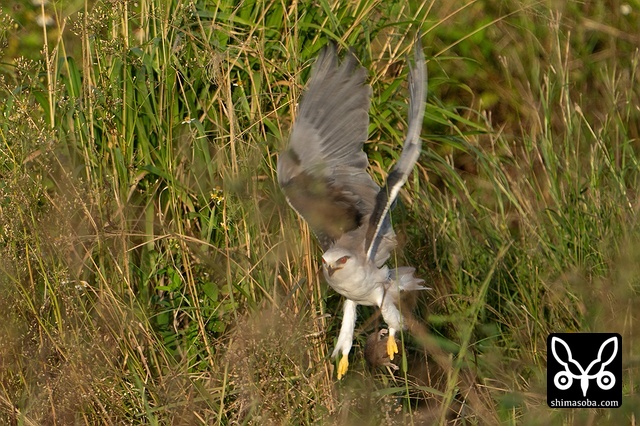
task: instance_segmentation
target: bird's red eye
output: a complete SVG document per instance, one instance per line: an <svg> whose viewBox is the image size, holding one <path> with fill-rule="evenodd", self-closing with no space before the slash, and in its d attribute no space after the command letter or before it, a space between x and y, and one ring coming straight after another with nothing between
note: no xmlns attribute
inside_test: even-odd
<svg viewBox="0 0 640 426"><path fill-rule="evenodd" d="M337 261L338 264L345 264L349 258L349 256L344 256L340 258Z"/></svg>
<svg viewBox="0 0 640 426"><path fill-rule="evenodd" d="M322 263L325 264L327 263L325 259L323 257L322 259Z"/></svg>

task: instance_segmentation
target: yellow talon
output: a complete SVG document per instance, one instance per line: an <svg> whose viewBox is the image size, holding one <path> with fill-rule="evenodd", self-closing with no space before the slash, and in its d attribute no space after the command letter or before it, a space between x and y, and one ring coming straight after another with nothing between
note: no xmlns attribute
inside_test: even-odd
<svg viewBox="0 0 640 426"><path fill-rule="evenodd" d="M339 381L346 373L348 368L349 363L348 360L348 355L343 355L339 363L338 368L337 377Z"/></svg>
<svg viewBox="0 0 640 426"><path fill-rule="evenodd" d="M398 347L395 340L395 336L389 335L387 343L387 352L391 361L392 360L394 359L394 355L398 353Z"/></svg>

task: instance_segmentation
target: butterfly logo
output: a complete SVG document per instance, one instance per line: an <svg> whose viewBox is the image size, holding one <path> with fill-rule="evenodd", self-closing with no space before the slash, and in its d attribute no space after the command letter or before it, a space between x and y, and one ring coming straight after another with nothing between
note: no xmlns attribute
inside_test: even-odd
<svg viewBox="0 0 640 426"><path fill-rule="evenodd" d="M603 342L599 349L597 358L593 361L584 369L579 362L574 359L571 350L565 341L558 337L554 336L551 340L551 345L552 353L557 362L564 367L564 371L558 372L554 377L554 384L558 390L565 390L571 387L574 379L579 380L583 395L585 398L588 389L590 380L595 379L598 386L603 390L609 390L615 385L616 381L614 374L604 369L615 359L618 349L618 341L616 337L612 337ZM603 361L603 356L605 352L605 347L612 345L612 355L605 361Z"/></svg>

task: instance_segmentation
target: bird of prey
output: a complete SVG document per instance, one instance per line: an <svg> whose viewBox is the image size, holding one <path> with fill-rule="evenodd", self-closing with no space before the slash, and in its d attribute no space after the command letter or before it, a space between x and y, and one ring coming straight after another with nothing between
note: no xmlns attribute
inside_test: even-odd
<svg viewBox="0 0 640 426"><path fill-rule="evenodd" d="M410 64L409 81L410 98L407 133L401 156L388 176L382 190L367 172L368 160L363 148L368 136L369 113L371 89L365 82L366 72L350 51L341 63L334 45L327 46L320 54L313 67L310 81L299 105L299 110L291 132L288 147L279 155L277 170L279 183L289 203L306 221L314 232L324 253L322 259L324 276L331 287L345 298L342 325L332 358L342 354L338 367L338 379L342 379L348 368L348 355L352 346L357 305L378 306L388 327L387 352L391 361L398 352L395 333L402 328L402 317L398 307L400 292L425 289L421 284L424 280L414 277L414 268L408 267L390 268L384 265L397 243L390 219L390 212L402 186L406 181L421 152L420 136L425 106L426 68L420 40L416 37L414 63Z"/></svg>

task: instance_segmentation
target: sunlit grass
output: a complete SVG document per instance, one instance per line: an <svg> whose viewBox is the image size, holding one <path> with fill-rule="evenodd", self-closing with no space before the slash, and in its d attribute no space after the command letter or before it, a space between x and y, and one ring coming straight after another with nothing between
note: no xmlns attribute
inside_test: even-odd
<svg viewBox="0 0 640 426"><path fill-rule="evenodd" d="M640 123L638 11L570 3L556 9L538 3L502 2L498 10L479 2L456 5L369 1L340 3L176 2L113 2L65 8L55 4L4 9L0 41L7 44L0 75L0 347L0 414L7 424L356 424L438 424L460 416L470 423L545 424L634 423L638 409L635 315L638 309L638 146ZM319 250L306 226L288 207L276 183L275 159L286 139L313 59L327 41L351 47L369 72L374 93L367 149L374 178L380 183L398 156L406 125L406 58L417 30L422 32L430 77L422 156L393 214L401 245L392 262L415 266L433 290L419 298L408 317L409 333L402 333L408 371L393 376L366 368L361 352L367 335L381 324L374 309L362 309L349 374L338 383L329 355L339 328L341 298L327 287L318 271ZM546 336L553 331L605 331L621 333L624 347L624 406L617 410L550 410L546 405ZM40 32L42 52L22 48L29 19L46 13L56 18L55 26Z"/></svg>

